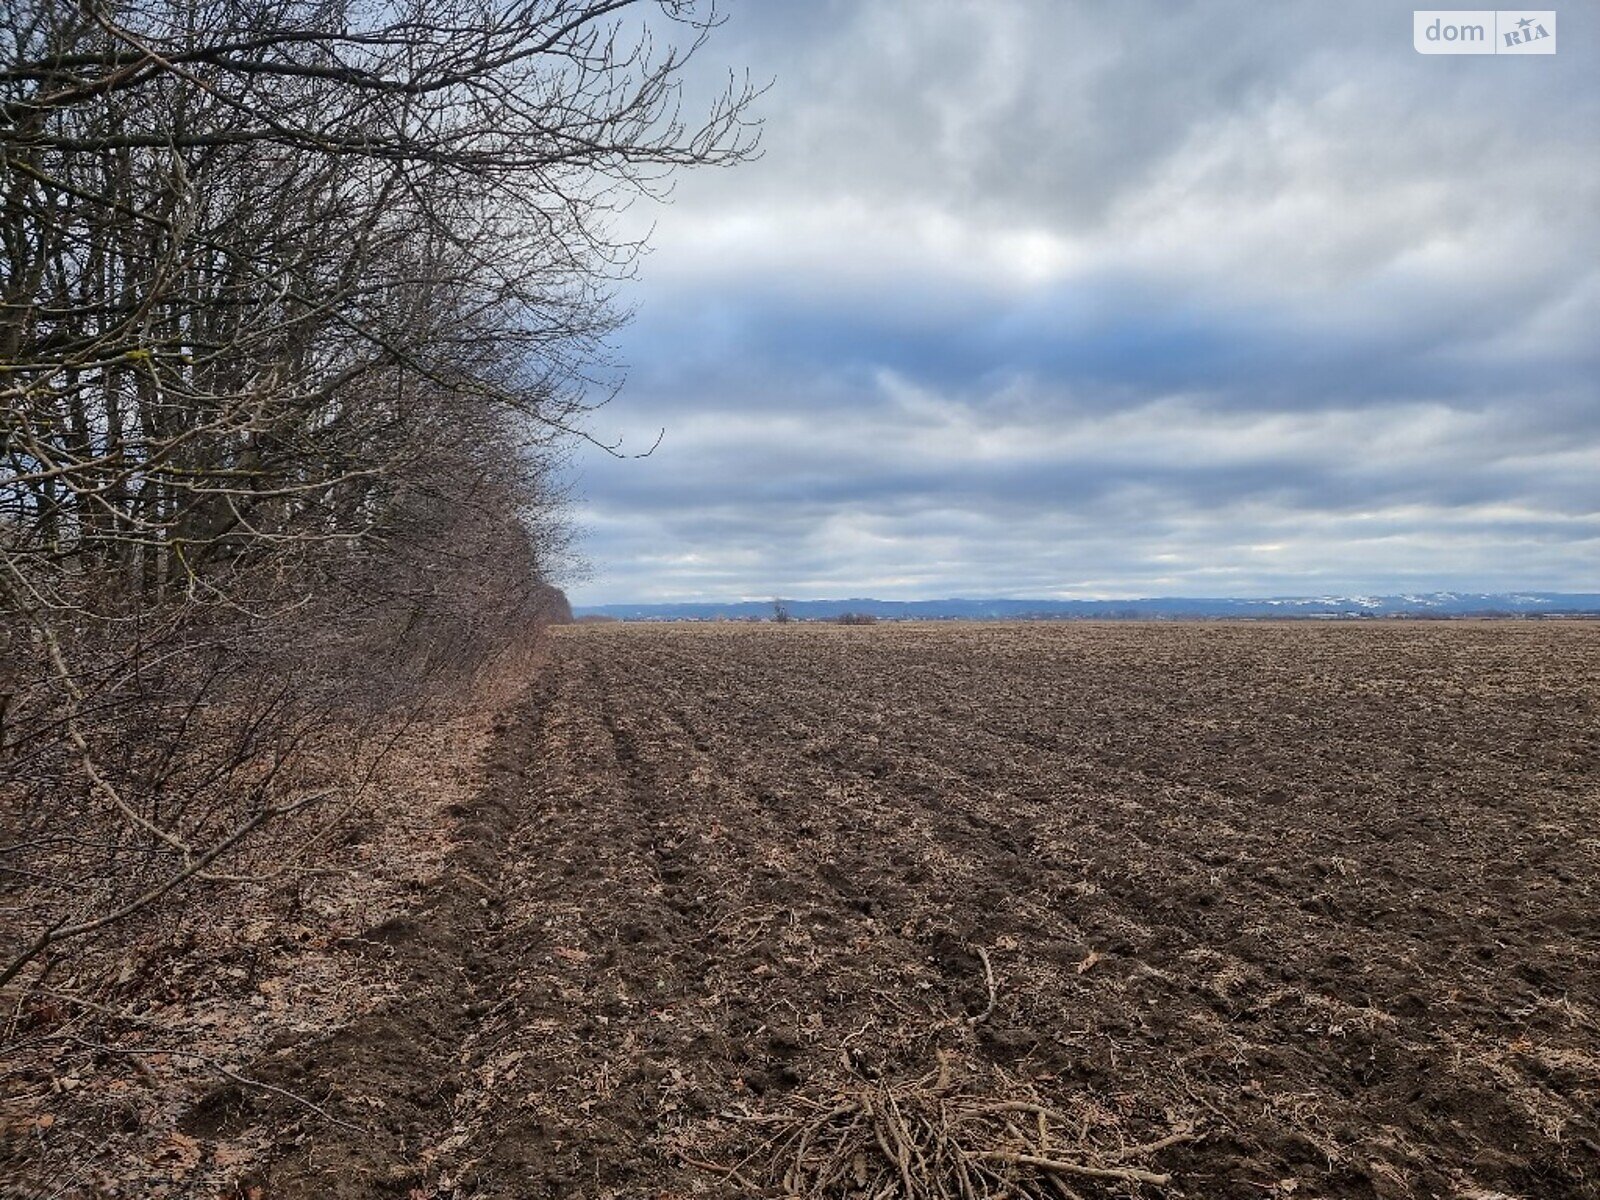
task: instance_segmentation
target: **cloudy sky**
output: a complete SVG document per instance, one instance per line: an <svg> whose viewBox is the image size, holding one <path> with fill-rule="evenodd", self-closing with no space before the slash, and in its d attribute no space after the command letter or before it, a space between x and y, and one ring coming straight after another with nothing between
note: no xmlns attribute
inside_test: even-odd
<svg viewBox="0 0 1600 1200"><path fill-rule="evenodd" d="M1419 56L1412 48L1412 7L1385 2L1136 0L744 2L698 60L702 81L736 65L769 80L761 161L683 178L670 205L650 207L655 249L623 295L637 316L615 345L629 372L624 392L592 420L594 434L657 452L637 461L580 452L571 479L589 577L570 588L578 603L788 597L1268 595L1427 589L1600 591L1600 4L1561 8L1555 57Z"/></svg>

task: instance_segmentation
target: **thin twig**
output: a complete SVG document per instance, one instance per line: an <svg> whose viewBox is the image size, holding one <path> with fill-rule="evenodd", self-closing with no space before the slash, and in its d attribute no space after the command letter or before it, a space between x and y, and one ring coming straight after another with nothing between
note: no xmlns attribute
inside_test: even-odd
<svg viewBox="0 0 1600 1200"><path fill-rule="evenodd" d="M986 949L979 945L973 945L973 949L982 961L987 992L987 1005L982 1012L968 1019L968 1025L975 1026L988 1018L995 1008L997 997L997 990L991 962Z"/></svg>
<svg viewBox="0 0 1600 1200"><path fill-rule="evenodd" d="M1152 1172L1133 1168L1098 1167L1035 1155L1002 1151L977 1152L973 1157L982 1160L1029 1166L1092 1178L1109 1179L1162 1185L1171 1184L1172 1178L1170 1174Z"/></svg>

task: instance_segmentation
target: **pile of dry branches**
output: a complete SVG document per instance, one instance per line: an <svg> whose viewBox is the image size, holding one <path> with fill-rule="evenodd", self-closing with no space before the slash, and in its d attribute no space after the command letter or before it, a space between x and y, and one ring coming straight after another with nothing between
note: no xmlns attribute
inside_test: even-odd
<svg viewBox="0 0 1600 1200"><path fill-rule="evenodd" d="M761 1172L788 1195L826 1200L979 1200L1004 1197L1073 1200L1075 1184L1161 1187L1171 1183L1171 1176L1143 1165L1162 1149L1200 1138L1194 1127L1182 1126L1153 1141L1109 1147L1090 1146L1087 1130L1020 1081L996 1071L981 1090L957 1084L949 1058L941 1058L940 1068L910 1082L864 1081L824 1099L796 1097L794 1112L750 1118L773 1129L763 1147ZM756 1169L749 1160L723 1172L744 1186L755 1187L749 1176Z"/></svg>

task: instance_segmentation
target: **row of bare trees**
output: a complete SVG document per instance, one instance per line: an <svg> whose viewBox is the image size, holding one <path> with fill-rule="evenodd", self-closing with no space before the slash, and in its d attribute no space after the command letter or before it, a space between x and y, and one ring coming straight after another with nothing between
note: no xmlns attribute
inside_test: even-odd
<svg viewBox="0 0 1600 1200"><path fill-rule="evenodd" d="M681 166L736 163L752 149L748 89L733 85L691 122L680 113L682 67L720 18L694 2L607 0L8 0L0 50L0 905L0 987L44 979L70 944L134 913L234 878L252 836L327 796L296 755L324 728L415 702L424 683L467 673L535 615L539 581L559 543L548 470L609 378L603 344L616 319L609 295L639 249L610 233L613 213Z"/></svg>

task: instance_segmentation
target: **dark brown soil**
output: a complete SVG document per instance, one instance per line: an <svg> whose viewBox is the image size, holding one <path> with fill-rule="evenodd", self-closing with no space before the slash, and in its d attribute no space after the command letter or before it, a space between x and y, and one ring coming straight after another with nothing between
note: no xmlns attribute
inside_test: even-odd
<svg viewBox="0 0 1600 1200"><path fill-rule="evenodd" d="M1072 1119L1060 1136L1100 1162L1122 1147L1191 1131L1144 1164L1171 1184L1073 1178L1064 1194L1208 1197L1595 1197L1600 1185L1600 624L1547 622L1324 625L588 626L557 632L552 664L498 741L489 789L462 820L450 871L410 916L370 932L350 953L382 956L411 980L405 997L320 1045L292 1045L252 1067L254 1076L315 1097L361 1134L262 1094L218 1093L190 1114L196 1137L268 1121L277 1128L277 1156L242 1190L270 1197L605 1197L782 1194L779 1147L763 1147L777 1121L867 1082L914 1081L946 1062L968 1088L1037 1096Z"/></svg>

